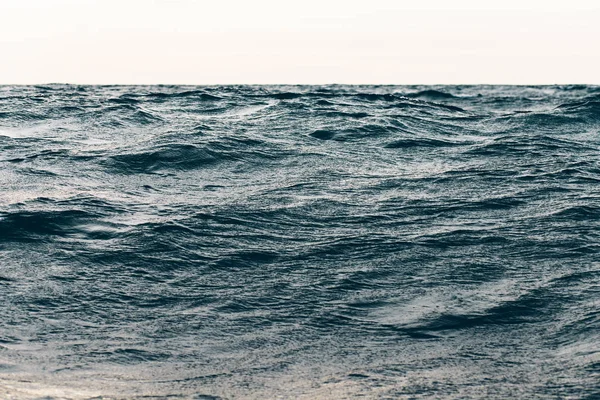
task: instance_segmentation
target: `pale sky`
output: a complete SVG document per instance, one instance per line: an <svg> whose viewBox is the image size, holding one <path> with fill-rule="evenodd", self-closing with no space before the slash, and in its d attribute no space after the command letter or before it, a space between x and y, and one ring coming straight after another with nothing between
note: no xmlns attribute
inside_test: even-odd
<svg viewBox="0 0 600 400"><path fill-rule="evenodd" d="M600 0L222 0L0 0L0 84L76 83L85 84L314 84L337 83L360 84L507 84L600 83Z"/></svg>

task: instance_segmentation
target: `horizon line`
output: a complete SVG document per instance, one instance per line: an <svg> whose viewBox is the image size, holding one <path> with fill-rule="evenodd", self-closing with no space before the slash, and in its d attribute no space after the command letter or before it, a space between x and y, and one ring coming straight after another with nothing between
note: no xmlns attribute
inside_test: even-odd
<svg viewBox="0 0 600 400"><path fill-rule="evenodd" d="M600 83L498 83L84 83L62 82L44 82L42 83L0 83L0 87L11 86L50 86L54 85L73 86L519 86L523 87L564 86L600 86Z"/></svg>

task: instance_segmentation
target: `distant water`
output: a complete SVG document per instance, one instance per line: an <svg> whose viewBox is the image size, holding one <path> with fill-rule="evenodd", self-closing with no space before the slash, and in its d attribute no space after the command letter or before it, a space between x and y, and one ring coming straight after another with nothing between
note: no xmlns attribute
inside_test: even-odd
<svg viewBox="0 0 600 400"><path fill-rule="evenodd" d="M0 398L25 399L145 398L222 399L369 398L600 399L600 88L583 86L529 87L471 86L437 87L315 86L145 87L88 87L53 85L40 87L0 86Z"/></svg>

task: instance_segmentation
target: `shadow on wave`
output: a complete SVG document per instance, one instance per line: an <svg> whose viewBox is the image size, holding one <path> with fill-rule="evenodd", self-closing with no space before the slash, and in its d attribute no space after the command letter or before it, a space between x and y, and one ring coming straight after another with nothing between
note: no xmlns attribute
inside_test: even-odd
<svg viewBox="0 0 600 400"><path fill-rule="evenodd" d="M245 138L228 137L220 140L201 144L186 144L172 143L155 145L138 152L127 152L109 157L104 163L118 173L128 174L143 173L151 173L163 171L181 171L208 168L226 162L244 162L262 164L291 155L292 151L279 149L272 146L267 146L261 141Z"/></svg>
<svg viewBox="0 0 600 400"><path fill-rule="evenodd" d="M219 156L208 149L189 144L172 144L160 146L143 152L133 153L129 153L112 156L109 162L110 165L119 172L127 174L132 173L147 173L167 169L181 170L201 168L214 164L219 161Z"/></svg>
<svg viewBox="0 0 600 400"><path fill-rule="evenodd" d="M69 210L57 211L22 211L6 214L0 218L0 239L4 241L27 242L48 239L52 237L65 237L80 233L87 231L93 235L92 231L96 230L102 236L101 229L93 229L99 216L100 215L91 212L74 209Z"/></svg>
<svg viewBox="0 0 600 400"><path fill-rule="evenodd" d="M335 130L329 129L318 129L309 134L311 137L322 140L330 140L342 142L353 141L368 138L375 138L401 132L405 132L403 128L389 124L388 125L376 124L368 124L359 127Z"/></svg>
<svg viewBox="0 0 600 400"><path fill-rule="evenodd" d="M422 100L431 101L436 101L452 99L456 98L456 96L446 92L430 89L432 90L425 90L413 93L409 93L404 96L408 97Z"/></svg>
<svg viewBox="0 0 600 400"><path fill-rule="evenodd" d="M470 329L493 325L516 325L537 323L541 321L551 319L554 312L560 307L559 302L564 299L556 299L552 306L547 305L552 294L550 287L539 287L531 290L513 299L502 301L498 299L495 305L490 304L488 308L468 310L461 312L452 312L448 310L439 314L435 313L431 315L425 314L420 318L406 325L387 323L381 324L387 327L414 338L423 339L436 339L445 332Z"/></svg>

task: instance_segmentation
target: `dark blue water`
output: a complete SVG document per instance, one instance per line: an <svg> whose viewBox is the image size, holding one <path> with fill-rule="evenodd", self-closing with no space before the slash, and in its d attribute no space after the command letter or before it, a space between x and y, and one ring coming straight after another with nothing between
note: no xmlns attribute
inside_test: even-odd
<svg viewBox="0 0 600 400"><path fill-rule="evenodd" d="M600 397L600 88L583 86L541 87L373 87L369 86L89 87L53 85L40 87L0 86L0 398L227 398L486 398L594 399Z"/></svg>

